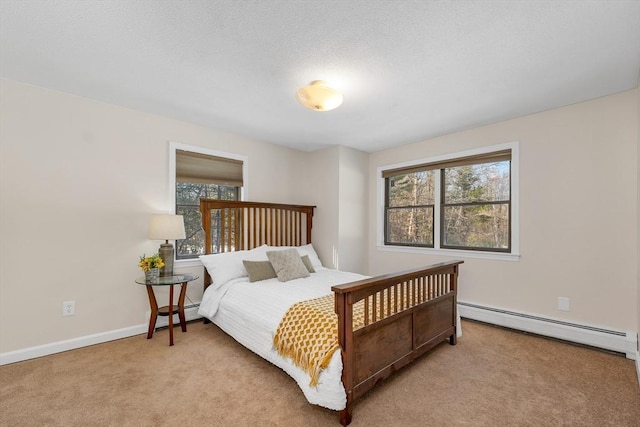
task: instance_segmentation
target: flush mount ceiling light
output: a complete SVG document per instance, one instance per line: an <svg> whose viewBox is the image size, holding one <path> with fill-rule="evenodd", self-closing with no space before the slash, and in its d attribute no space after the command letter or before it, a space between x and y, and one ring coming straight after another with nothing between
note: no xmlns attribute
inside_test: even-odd
<svg viewBox="0 0 640 427"><path fill-rule="evenodd" d="M341 105L343 101L343 97L341 93L330 87L329 87L325 81L317 80L298 90L296 96L299 102L304 106L310 109L318 111L327 111L332 110Z"/></svg>

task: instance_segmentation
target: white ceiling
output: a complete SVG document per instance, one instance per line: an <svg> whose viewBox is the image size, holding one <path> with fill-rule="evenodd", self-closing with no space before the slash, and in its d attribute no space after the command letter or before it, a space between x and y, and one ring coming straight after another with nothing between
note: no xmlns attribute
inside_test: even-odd
<svg viewBox="0 0 640 427"><path fill-rule="evenodd" d="M385 0L309 1L282 0L146 1L142 0L30 1L0 0L0 77L38 85L307 151L338 144L370 152L590 99L637 87L640 73L640 1L435 1ZM297 89L315 79L327 80L344 93L344 104L335 111L317 112L301 107L294 98Z"/></svg>

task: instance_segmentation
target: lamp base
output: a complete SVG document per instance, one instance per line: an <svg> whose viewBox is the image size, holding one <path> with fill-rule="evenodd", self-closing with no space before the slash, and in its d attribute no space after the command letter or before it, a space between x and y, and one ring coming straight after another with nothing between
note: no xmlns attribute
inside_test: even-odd
<svg viewBox="0 0 640 427"><path fill-rule="evenodd" d="M160 269L160 276L173 276L174 253L174 249L172 243L164 243L160 245L159 254L163 261L165 265L164 267Z"/></svg>

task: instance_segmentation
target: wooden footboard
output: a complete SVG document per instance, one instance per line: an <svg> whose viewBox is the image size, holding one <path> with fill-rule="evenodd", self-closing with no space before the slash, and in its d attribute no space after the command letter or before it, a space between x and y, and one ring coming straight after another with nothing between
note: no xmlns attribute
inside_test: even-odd
<svg viewBox="0 0 640 427"><path fill-rule="evenodd" d="M451 261L413 270L373 278L332 287L335 293L339 340L342 351L343 369L342 379L347 395L347 406L341 413L341 423L346 426L351 421L353 401L380 382L447 338L452 345L456 345L457 305L457 284L458 266L464 261Z"/></svg>

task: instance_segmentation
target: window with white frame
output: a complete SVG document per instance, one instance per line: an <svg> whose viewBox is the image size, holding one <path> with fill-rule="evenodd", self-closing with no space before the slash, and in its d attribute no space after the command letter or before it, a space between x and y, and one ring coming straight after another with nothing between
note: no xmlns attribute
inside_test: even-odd
<svg viewBox="0 0 640 427"><path fill-rule="evenodd" d="M514 207L514 171L517 178L517 170L514 166L514 150L517 154L517 142L438 158L426 159L414 163L380 168L384 194L382 242L384 246L428 248L440 250L457 250L504 253L509 254L517 252L516 217L518 211Z"/></svg>
<svg viewBox="0 0 640 427"><path fill-rule="evenodd" d="M175 193L175 213L184 216L186 239L176 240L176 260L194 258L204 253L205 239L199 207L200 198L205 198L225 200L240 200L243 186L243 172L244 162L239 156L227 157L226 153L221 153L196 147L191 147L180 144L172 144L172 151L175 164L173 184ZM214 245L216 240L215 217L212 229Z"/></svg>

